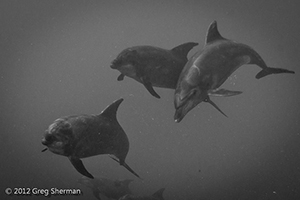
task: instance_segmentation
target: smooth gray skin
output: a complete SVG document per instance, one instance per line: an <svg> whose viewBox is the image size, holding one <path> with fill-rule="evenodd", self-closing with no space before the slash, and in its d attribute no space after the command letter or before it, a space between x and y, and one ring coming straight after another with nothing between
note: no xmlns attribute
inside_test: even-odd
<svg viewBox="0 0 300 200"><path fill-rule="evenodd" d="M138 196L130 195L126 195L120 198L119 200L164 200L163 195L163 191L164 193L165 188L161 188L150 196Z"/></svg>
<svg viewBox="0 0 300 200"><path fill-rule="evenodd" d="M124 76L127 76L143 84L150 93L152 95L157 98L161 97L154 91L153 87L159 87L164 88L175 89L177 82L179 76L184 66L188 60L187 57L188 52L195 46L199 43L188 42L180 45L170 50L164 49L158 47L150 46L136 46L128 48L124 50L112 61L111 68L120 71L121 75L118 77L118 81L124 80Z"/></svg>
<svg viewBox="0 0 300 200"><path fill-rule="evenodd" d="M78 180L78 183L82 184L91 189L95 197L99 200L101 200L100 194L112 199L118 199L123 196L127 194L132 194L131 190L129 188L129 184L133 181L132 179L118 180L113 180L105 178L100 178L90 179L86 177L83 177Z"/></svg>
<svg viewBox="0 0 300 200"><path fill-rule="evenodd" d="M217 22L215 21L210 24L206 38L206 43L203 49L194 54L189 60L182 71L179 77L175 91L174 99L174 103L176 111L174 117L175 122L180 122L188 112L201 102L204 101L209 103L225 115L209 98L209 93L212 91L218 90L220 86L224 83L231 74L240 67L245 64L254 64L258 66L262 69L256 76L257 80L270 74L287 73L296 73L286 69L268 67L258 53L249 46L226 39L221 36L217 28Z"/></svg>
<svg viewBox="0 0 300 200"><path fill-rule="evenodd" d="M152 87L159 87L164 88L175 89L176 87L179 76L184 66L188 60L187 57L188 52L195 46L199 44L190 42L178 46L170 50L163 49L158 47L148 46L137 46L126 49L122 51L112 63L111 68L119 70L121 73L118 78L118 82L119 81L123 80L125 76L130 77L139 82L143 84L150 93L152 95L157 98L161 98L155 91ZM231 91L223 89L217 89L219 90L210 91L208 95L226 97L240 94L243 92L237 91Z"/></svg>
<svg viewBox="0 0 300 200"><path fill-rule="evenodd" d="M51 152L68 157L71 162L77 171L83 175L93 179L93 177L86 169L80 159L98 155L109 154L113 156L112 158L136 176L140 177L125 163L125 159L129 150L129 142L126 134L118 122L116 117L116 113L119 106L123 99L121 98L110 105L98 115L79 115L63 117L56 120L49 127L42 140L42 144L46 146Z"/></svg>

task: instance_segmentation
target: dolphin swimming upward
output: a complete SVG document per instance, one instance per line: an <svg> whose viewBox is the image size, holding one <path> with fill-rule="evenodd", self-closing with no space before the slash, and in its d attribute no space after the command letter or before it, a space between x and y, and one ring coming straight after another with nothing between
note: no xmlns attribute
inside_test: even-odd
<svg viewBox="0 0 300 200"><path fill-rule="evenodd" d="M188 112L201 102L204 101L209 103L226 116L209 98L209 93L220 90L219 88L233 72L243 65L246 64L254 64L263 69L256 75L257 80L270 74L289 73L294 73L296 72L285 69L268 67L258 53L249 46L226 39L221 36L217 28L217 22L215 21L210 24L206 38L206 43L203 49L195 54L189 59L179 77L175 91L174 99L174 103L176 111L174 117L175 122L180 122ZM227 90L222 89L224 94Z"/></svg>

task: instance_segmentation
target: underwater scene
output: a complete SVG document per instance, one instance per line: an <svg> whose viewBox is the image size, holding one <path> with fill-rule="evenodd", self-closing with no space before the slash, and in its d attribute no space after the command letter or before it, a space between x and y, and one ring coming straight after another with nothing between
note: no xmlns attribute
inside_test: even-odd
<svg viewBox="0 0 300 200"><path fill-rule="evenodd" d="M0 7L0 118L0 170L0 200L31 199L152 200L300 200L300 65L300 21L299 2L295 0L280 1L222 0L175 0L171 1L155 0L25 0L0 0Z"/></svg>

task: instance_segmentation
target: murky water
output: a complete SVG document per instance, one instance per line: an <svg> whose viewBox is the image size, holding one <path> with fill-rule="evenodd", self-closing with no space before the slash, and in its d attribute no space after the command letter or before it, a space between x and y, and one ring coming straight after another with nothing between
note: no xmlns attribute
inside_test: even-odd
<svg viewBox="0 0 300 200"><path fill-rule="evenodd" d="M299 3L295 1L263 1L259 3L247 0L241 1L228 0L190 1L80 1L1 0L0 5L0 50L1 54L0 67L0 119L1 199L45 199L43 190L54 188L63 189L80 189L84 194L75 197L78 199L95 199L90 190L76 182L81 176L73 167L67 158L53 154L49 151L41 152L44 147L41 142L45 129L58 117L76 114L97 114L113 101L123 96L124 100L118 111L118 120L128 136L131 145L126 161L144 180L139 180L122 167L105 155L83 159L84 164L94 176L115 179L134 179L130 187L136 195L149 195L161 188L165 188L164 199L192 199L298 199L300 195L300 132L299 80L300 45L299 40L300 24ZM255 65L246 65L237 70L223 86L227 89L244 91L241 95L226 98L212 97L214 101L229 117L225 117L207 103L201 103L195 108L178 124L174 123L173 90L156 88L162 99L157 99L151 96L143 85L127 77L121 82L117 82L118 72L110 68L110 62L125 48L137 45L151 45L169 49L186 42L196 42L200 44L190 52L189 57L203 47L208 26L213 20L217 20L220 33L225 37L248 45L254 48L270 67L285 68L296 71L294 75L287 74L273 75L257 80L254 76L261 70ZM8 188L39 188L40 194L8 197L4 191ZM51 199L76 199L73 195L52 195Z"/></svg>

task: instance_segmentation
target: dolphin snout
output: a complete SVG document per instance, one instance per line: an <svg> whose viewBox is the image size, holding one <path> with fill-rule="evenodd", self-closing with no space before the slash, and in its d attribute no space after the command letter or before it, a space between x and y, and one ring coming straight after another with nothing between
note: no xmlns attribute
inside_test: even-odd
<svg viewBox="0 0 300 200"><path fill-rule="evenodd" d="M112 64L109 66L113 69L116 69L117 68L116 65Z"/></svg>
<svg viewBox="0 0 300 200"><path fill-rule="evenodd" d="M118 67L118 60L116 59L114 60L113 60L110 66L112 69L117 69Z"/></svg>
<svg viewBox="0 0 300 200"><path fill-rule="evenodd" d="M183 116L180 112L176 111L174 117L174 119L175 123L179 123L183 118Z"/></svg>
<svg viewBox="0 0 300 200"><path fill-rule="evenodd" d="M43 138L41 143L44 145L48 145L49 144L49 140L48 142L45 138Z"/></svg>
<svg viewBox="0 0 300 200"><path fill-rule="evenodd" d="M53 136L51 135L46 134L44 138L42 140L42 144L46 146L53 142Z"/></svg>
<svg viewBox="0 0 300 200"><path fill-rule="evenodd" d="M181 95L180 94L176 94L174 98L174 103L175 109L177 109L181 107L182 105L183 107L184 101L185 99L181 97Z"/></svg>

